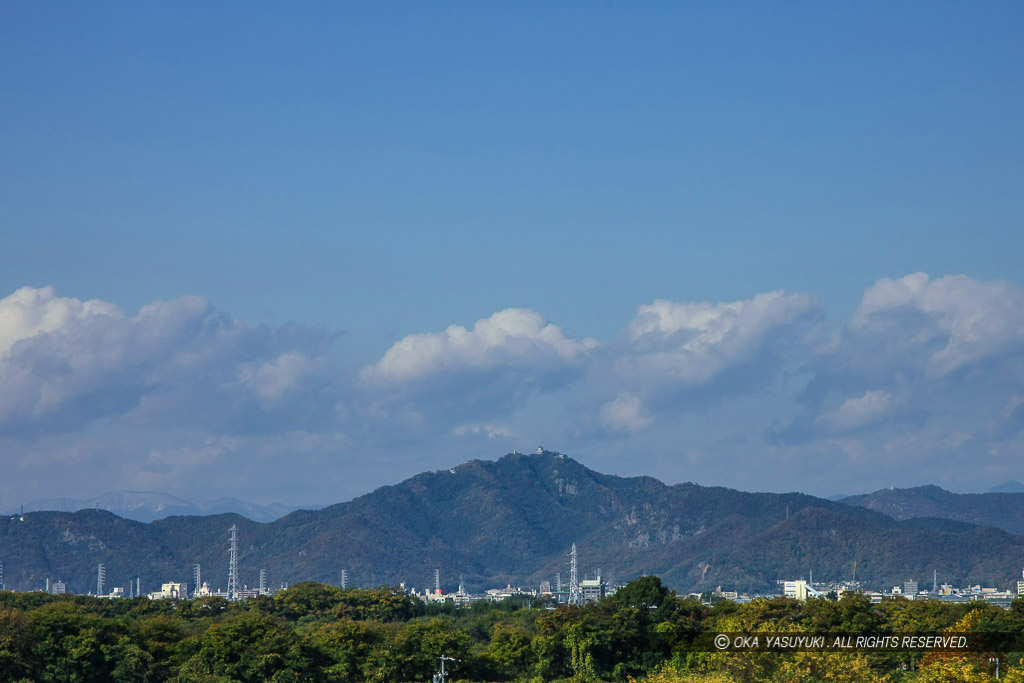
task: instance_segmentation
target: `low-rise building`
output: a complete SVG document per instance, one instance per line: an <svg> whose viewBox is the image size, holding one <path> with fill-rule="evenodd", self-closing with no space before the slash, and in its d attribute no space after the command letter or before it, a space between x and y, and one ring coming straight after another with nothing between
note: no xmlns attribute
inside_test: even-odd
<svg viewBox="0 0 1024 683"><path fill-rule="evenodd" d="M148 597L153 600L164 599L182 599L187 598L187 590L185 584L169 582L171 583L163 583L160 591L149 593Z"/></svg>
<svg viewBox="0 0 1024 683"><path fill-rule="evenodd" d="M807 582L803 580L786 580L783 585L783 593L785 597L802 601L806 601L808 595Z"/></svg>
<svg viewBox="0 0 1024 683"><path fill-rule="evenodd" d="M580 592L584 602L596 602L605 597L606 587L600 576L594 579L584 579L579 582Z"/></svg>

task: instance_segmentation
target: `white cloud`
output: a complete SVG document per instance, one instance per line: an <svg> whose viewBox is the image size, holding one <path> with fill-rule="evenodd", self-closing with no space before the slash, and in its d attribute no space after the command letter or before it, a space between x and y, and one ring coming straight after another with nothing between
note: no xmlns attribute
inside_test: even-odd
<svg viewBox="0 0 1024 683"><path fill-rule="evenodd" d="M24 288L0 301L0 335L9 345L0 360L0 429L39 433L76 428L92 420L135 412L157 423L199 424L235 419L235 428L243 428L246 421L258 428L265 418L257 415L259 405L268 405L306 380L313 364L308 355L325 351L324 335L307 330L248 325L217 311L202 297L186 297L145 306L131 319L110 303L57 297L52 288Z"/></svg>
<svg viewBox="0 0 1024 683"><path fill-rule="evenodd" d="M603 425L610 430L618 432L638 432L651 424L652 419L644 414L644 407L642 401L636 396L627 392L620 394L614 399L601 406L600 413L600 418Z"/></svg>
<svg viewBox="0 0 1024 683"><path fill-rule="evenodd" d="M878 390L867 391L860 397L846 399L838 408L819 417L816 422L833 431L845 431L863 426L884 417L892 410L894 403L892 395L886 391Z"/></svg>
<svg viewBox="0 0 1024 683"><path fill-rule="evenodd" d="M22 287L0 301L0 357L6 355L16 343L42 333L52 332L65 328L74 322L96 316L108 316L114 318L124 318L115 305L97 300L83 302L74 298L57 297L54 288L48 286L38 289L31 287Z"/></svg>
<svg viewBox="0 0 1024 683"><path fill-rule="evenodd" d="M810 296L775 291L756 295L751 299L718 304L704 303L679 303L663 300L639 307L637 316L625 330L629 346L625 374L639 372L645 383L661 378L685 385L707 384L724 370L752 361L781 336L787 334L797 323L820 317L820 305Z"/></svg>
<svg viewBox="0 0 1024 683"><path fill-rule="evenodd" d="M1021 434L1016 420L1001 417L1024 381L1024 289L1004 282L984 282L960 275L933 279L921 272L900 278L880 280L866 290L860 305L839 333L837 343L809 354L806 365L810 381L799 397L804 412L771 432L786 444L813 444L834 435L854 431L867 448L890 453L894 463L943 457L952 462L968 453L978 455Z"/></svg>
<svg viewBox="0 0 1024 683"><path fill-rule="evenodd" d="M897 280L884 278L867 290L850 323L850 330L861 338L874 332L882 336L897 334L896 325L901 325L905 339L898 340L902 348L909 346L924 354L925 370L929 376L940 377L961 369L990 361L1008 353L1018 355L1024 351L1024 289L1002 282L983 282L961 275L931 279L926 273L916 273Z"/></svg>
<svg viewBox="0 0 1024 683"><path fill-rule="evenodd" d="M620 334L604 344L570 335L535 311L508 308L466 327L409 335L384 351L375 364L346 371L334 358L329 334L299 325L267 326L239 321L198 296L147 305L132 317L107 302L60 297L50 288L23 288L0 300L0 447L25 481L0 481L0 496L22 495L18 489L58 469L66 491L91 478L115 489L115 480L173 492L209 475L222 478L244 459L259 461L250 474L232 481L302 491L311 486L294 468L297 457L308 471L339 472L343 466L364 468L360 485L345 479L352 492L481 454L481 443L525 436L564 451L607 458L623 474L655 473L676 480L800 489L800 481L772 482L779 462L826 487L838 467L847 493L866 488L867 475L903 485L920 483L930 462L942 462L951 471L970 459L985 459L987 470L1012 479L1024 437L1024 289L1004 283L915 274L874 283L847 325L829 326L813 297L776 291L724 303L655 301L639 308ZM331 501L330 484L321 482L317 500ZM642 454L622 465L622 450ZM687 465L682 452L705 454Z"/></svg>
<svg viewBox="0 0 1024 683"><path fill-rule="evenodd" d="M597 344L591 339L576 341L566 336L561 328L534 311L510 308L476 322L472 330L453 324L443 332L410 335L395 343L377 363L363 370L363 378L372 382L393 383L412 382L447 372L472 371L485 371L499 366L530 369L542 372L575 363Z"/></svg>
<svg viewBox="0 0 1024 683"><path fill-rule="evenodd" d="M269 361L244 365L239 370L239 381L252 390L266 406L280 401L289 393L300 385L303 379L316 369L317 365L302 353L289 351Z"/></svg>

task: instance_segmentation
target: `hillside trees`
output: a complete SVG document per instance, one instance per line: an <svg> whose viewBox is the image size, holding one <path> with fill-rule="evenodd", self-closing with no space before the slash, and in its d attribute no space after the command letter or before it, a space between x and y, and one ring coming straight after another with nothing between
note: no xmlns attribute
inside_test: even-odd
<svg viewBox="0 0 1024 683"><path fill-rule="evenodd" d="M31 619L24 610L16 608L6 608L0 607L0 680L13 681L19 681L27 678L33 669L32 658L32 646L33 632Z"/></svg>
<svg viewBox="0 0 1024 683"><path fill-rule="evenodd" d="M430 681L443 655L454 681L698 681L833 682L990 680L990 657L1001 657L1002 674L1011 680L1024 678L1024 654L997 649L966 655L887 652L720 652L708 646L708 634L728 632L774 634L1019 633L1024 615L1024 601L1005 611L979 602L966 605L896 599L873 604L863 596L848 594L839 601L759 599L745 605L725 601L708 606L693 598L676 596L655 577L644 577L598 603L552 609L527 607L519 603L477 603L468 607L424 606L392 588L345 590L320 584L299 584L276 595L236 603L213 597L175 602L101 600L79 596L0 593L0 681L114 681L118 683L221 683L237 681Z"/></svg>

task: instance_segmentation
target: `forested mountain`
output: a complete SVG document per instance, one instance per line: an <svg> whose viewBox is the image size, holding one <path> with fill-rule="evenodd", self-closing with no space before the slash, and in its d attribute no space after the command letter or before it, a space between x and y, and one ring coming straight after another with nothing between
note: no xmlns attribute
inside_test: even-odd
<svg viewBox="0 0 1024 683"><path fill-rule="evenodd" d="M763 494L687 484L669 486L648 477L624 478L596 473L567 456L546 452L535 455L512 454L495 461L474 460L449 470L426 473L347 502L314 511L297 511L269 524L257 523L236 515L171 517L145 525L95 509L72 513L34 513L0 519L0 555L9 589L40 588L47 577L64 580L75 593L96 590L96 564L105 563L109 586L124 585L139 575L146 591L165 581L192 582L192 564L201 563L204 578L214 587L226 585L228 526L239 525L241 581L254 586L260 569L268 569L271 585L308 579L337 584L341 569L347 569L351 586L407 583L420 589L432 584L433 568L441 568L443 588L453 590L461 574L471 590L510 583L532 586L559 573L568 581L567 552L574 541L579 549L581 575L596 573L623 582L644 573L661 575L668 584L684 591L722 586L753 590L770 589L776 580L810 575L821 581L849 578L856 560L857 578L885 587L913 577L925 583L936 569L942 581L1008 586L1018 574L1024 539L996 529L932 520L898 521L872 510L799 494Z"/></svg>
<svg viewBox="0 0 1024 683"><path fill-rule="evenodd" d="M993 492L974 494L957 494L932 485L901 489L882 489L872 493L845 497L840 502L865 508L880 512L898 520L931 517L957 521L982 526L992 526L1014 534L1024 534L1024 493L1008 492ZM1005 486L1009 486L1014 482L1008 482Z"/></svg>

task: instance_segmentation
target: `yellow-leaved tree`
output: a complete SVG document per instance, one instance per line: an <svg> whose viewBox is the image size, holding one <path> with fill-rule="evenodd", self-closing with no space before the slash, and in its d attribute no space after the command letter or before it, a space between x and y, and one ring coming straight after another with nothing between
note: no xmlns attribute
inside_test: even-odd
<svg viewBox="0 0 1024 683"><path fill-rule="evenodd" d="M943 651L932 651L923 657L917 681L921 683L988 683L993 679L988 672L987 659L982 655ZM949 635L969 634L976 631L982 615L980 610L972 610L945 633Z"/></svg>

